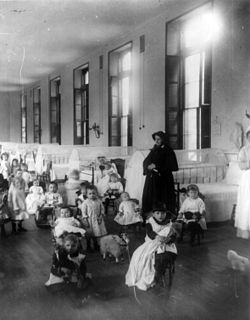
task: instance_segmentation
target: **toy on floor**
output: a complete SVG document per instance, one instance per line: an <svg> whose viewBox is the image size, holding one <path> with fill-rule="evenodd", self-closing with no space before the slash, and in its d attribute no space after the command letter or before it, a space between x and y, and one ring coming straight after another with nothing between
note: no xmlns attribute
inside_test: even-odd
<svg viewBox="0 0 250 320"><path fill-rule="evenodd" d="M234 290L235 298L239 298L237 287L237 283L239 279L239 272L243 272L250 271L250 266L249 259L245 257L238 255L235 251L231 250L228 250L227 254L227 258L231 264L231 266L233 270L233 274Z"/></svg>
<svg viewBox="0 0 250 320"><path fill-rule="evenodd" d="M121 234L121 236L115 235L107 235L100 238L100 251L105 261L107 254L111 254L115 259L116 263L119 263L119 260L122 254L124 249L128 247L129 239L125 233Z"/></svg>
<svg viewBox="0 0 250 320"><path fill-rule="evenodd" d="M231 250L228 250L227 255L227 257L231 264L233 270L236 270L245 271L250 267L250 263L248 258L238 255L235 251Z"/></svg>

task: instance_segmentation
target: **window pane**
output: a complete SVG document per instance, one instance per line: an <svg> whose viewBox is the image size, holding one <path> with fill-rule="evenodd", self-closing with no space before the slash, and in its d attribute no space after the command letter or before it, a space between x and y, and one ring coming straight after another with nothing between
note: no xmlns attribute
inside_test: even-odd
<svg viewBox="0 0 250 320"><path fill-rule="evenodd" d="M88 70L85 74L85 84L89 84L89 73Z"/></svg>
<svg viewBox="0 0 250 320"><path fill-rule="evenodd" d="M118 120L118 118L112 118L111 127L112 125L111 130L111 135L114 136L118 136L118 123L119 125Z"/></svg>
<svg viewBox="0 0 250 320"><path fill-rule="evenodd" d="M129 113L129 77L125 77L127 78L122 79L122 115L128 115Z"/></svg>
<svg viewBox="0 0 250 320"><path fill-rule="evenodd" d="M75 116L76 120L82 120L82 110L81 105L76 105L75 109L76 111L74 112L76 112Z"/></svg>
<svg viewBox="0 0 250 320"><path fill-rule="evenodd" d="M184 148L187 149L196 149L197 147L197 109L192 109L188 110L185 110L184 113Z"/></svg>
<svg viewBox="0 0 250 320"><path fill-rule="evenodd" d="M82 124L79 120L77 123L76 121L76 136L78 137L82 137Z"/></svg>
<svg viewBox="0 0 250 320"><path fill-rule="evenodd" d="M121 120L121 146L127 146L128 144L128 119L127 117L123 117Z"/></svg>
<svg viewBox="0 0 250 320"><path fill-rule="evenodd" d="M185 108L199 107L199 88L200 66L200 54L196 54L185 58Z"/></svg>
<svg viewBox="0 0 250 320"><path fill-rule="evenodd" d="M128 52L123 56L122 63L122 70L125 71L129 71L131 68L131 53L130 51Z"/></svg>

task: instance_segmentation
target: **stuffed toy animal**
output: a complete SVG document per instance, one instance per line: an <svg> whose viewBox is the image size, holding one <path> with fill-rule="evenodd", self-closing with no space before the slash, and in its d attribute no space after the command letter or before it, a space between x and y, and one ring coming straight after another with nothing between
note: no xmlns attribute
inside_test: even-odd
<svg viewBox="0 0 250 320"><path fill-rule="evenodd" d="M233 270L239 270L244 272L245 271L250 267L249 259L245 257L238 255L235 251L231 250L228 250L227 255L227 257L231 264Z"/></svg>
<svg viewBox="0 0 250 320"><path fill-rule="evenodd" d="M120 235L122 236L114 235L107 235L100 238L100 251L105 261L107 254L111 254L115 259L116 263L119 263L119 259L122 254L124 248L127 248L129 241L128 236L124 233Z"/></svg>

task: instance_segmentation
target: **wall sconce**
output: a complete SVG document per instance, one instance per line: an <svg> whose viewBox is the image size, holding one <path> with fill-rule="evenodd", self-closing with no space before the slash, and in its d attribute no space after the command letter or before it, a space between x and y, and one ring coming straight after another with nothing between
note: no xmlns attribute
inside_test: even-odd
<svg viewBox="0 0 250 320"><path fill-rule="evenodd" d="M100 138L100 135L104 133L102 131L101 133L100 126L95 123L97 122L94 122L92 126L92 127L89 128L89 130L93 130L93 131L95 134L96 138Z"/></svg>

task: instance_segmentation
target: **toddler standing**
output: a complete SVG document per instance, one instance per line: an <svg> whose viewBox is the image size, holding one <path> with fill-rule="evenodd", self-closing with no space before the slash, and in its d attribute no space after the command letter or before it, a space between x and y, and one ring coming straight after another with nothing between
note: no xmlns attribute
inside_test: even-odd
<svg viewBox="0 0 250 320"><path fill-rule="evenodd" d="M83 223L87 230L87 236L88 234L87 242L87 246L89 250L91 248L90 244L90 240L93 239L95 249L98 249L98 244L97 240L98 238L107 234L107 232L104 220L104 208L102 203L100 199L98 198L97 193L95 186L89 186L87 189L87 199L83 202L81 207L82 215L81 219Z"/></svg>
<svg viewBox="0 0 250 320"><path fill-rule="evenodd" d="M11 213L12 229L12 233L16 234L19 231L27 231L22 225L23 221L29 218L29 216L27 212L26 211L25 194L24 185L23 179L16 177L13 181L8 194L8 202ZM18 226L18 229L16 229L16 226Z"/></svg>

